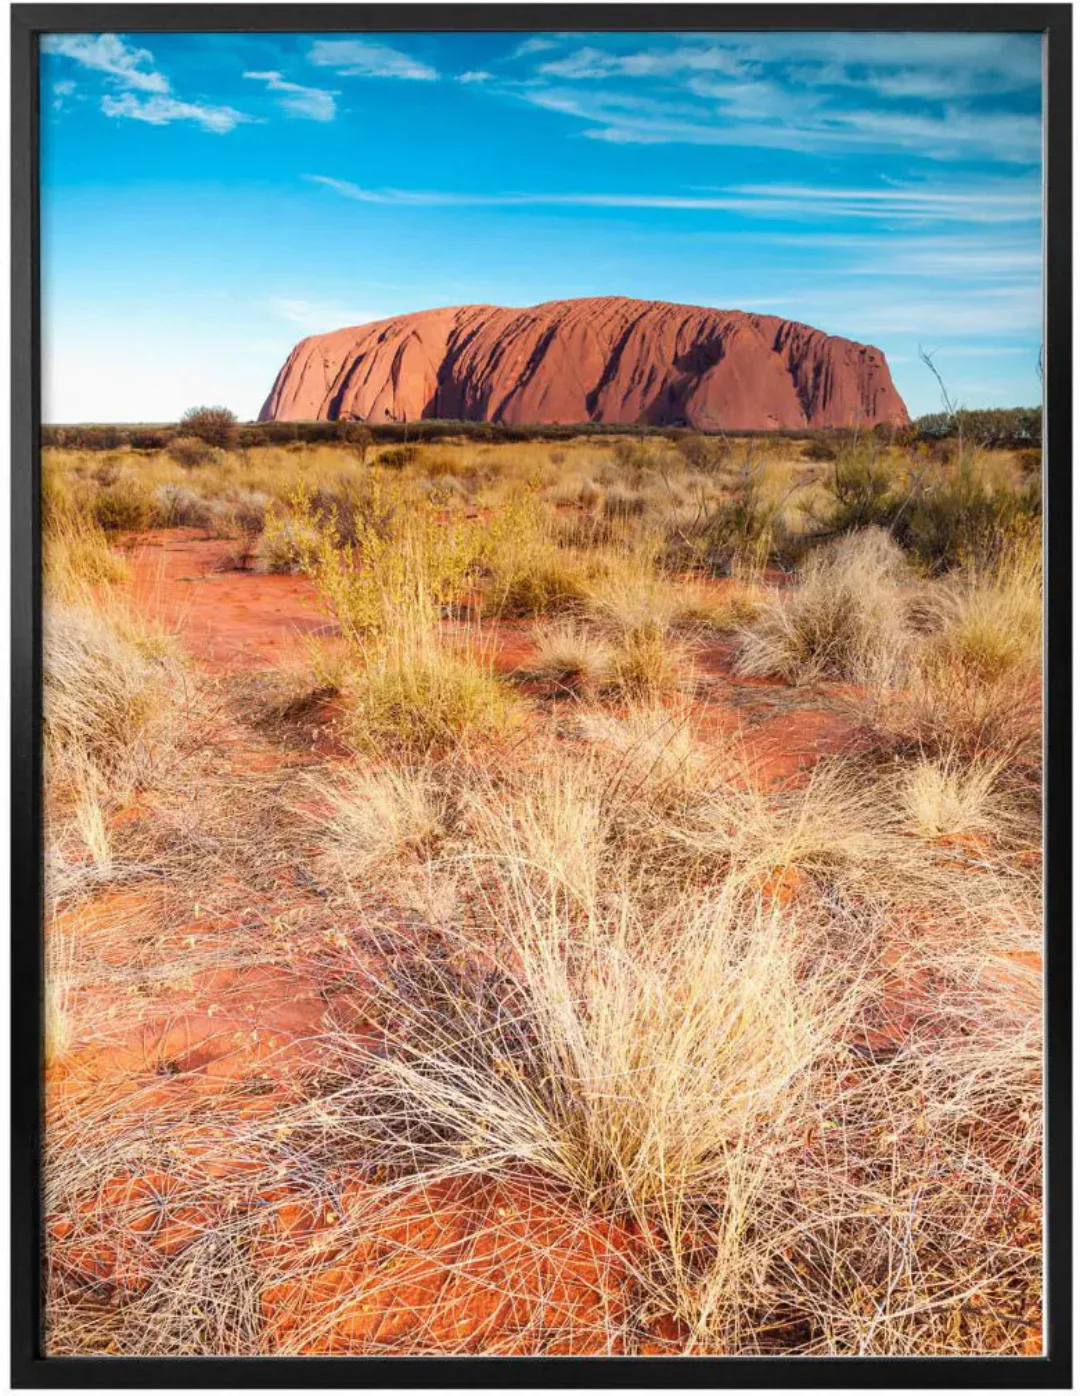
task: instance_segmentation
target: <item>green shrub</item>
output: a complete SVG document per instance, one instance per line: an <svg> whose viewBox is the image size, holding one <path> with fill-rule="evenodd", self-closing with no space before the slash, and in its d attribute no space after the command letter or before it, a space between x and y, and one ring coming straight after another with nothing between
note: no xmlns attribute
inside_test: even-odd
<svg viewBox="0 0 1080 1396"><path fill-rule="evenodd" d="M236 441L238 424L235 414L227 408L219 406L209 407L202 406L192 408L184 413L180 425L184 435L198 438L210 446L226 449L232 446Z"/></svg>

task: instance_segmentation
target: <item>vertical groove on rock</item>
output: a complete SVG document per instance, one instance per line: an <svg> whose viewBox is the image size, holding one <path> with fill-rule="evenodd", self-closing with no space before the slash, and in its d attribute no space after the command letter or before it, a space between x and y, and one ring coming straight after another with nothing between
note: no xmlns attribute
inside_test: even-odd
<svg viewBox="0 0 1080 1396"><path fill-rule="evenodd" d="M880 350L777 317L615 297L550 302L524 310L475 305L426 311L300 340L284 364L260 413L260 420L351 419L382 421L435 417L496 421L511 425L596 422L620 424L683 425L698 429L757 430L904 424L909 418Z"/></svg>

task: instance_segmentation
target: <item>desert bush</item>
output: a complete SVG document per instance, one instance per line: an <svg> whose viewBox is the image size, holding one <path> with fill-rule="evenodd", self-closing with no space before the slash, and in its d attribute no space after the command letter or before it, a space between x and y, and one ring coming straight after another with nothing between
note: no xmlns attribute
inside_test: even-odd
<svg viewBox="0 0 1080 1396"><path fill-rule="evenodd" d="M167 455L184 469L192 469L210 464L217 459L217 449L198 436L191 435L174 437L168 444Z"/></svg>
<svg viewBox="0 0 1080 1396"><path fill-rule="evenodd" d="M829 441L822 438L813 438L803 444L802 451L803 459L813 462L835 462L838 454L837 446Z"/></svg>
<svg viewBox="0 0 1080 1396"><path fill-rule="evenodd" d="M321 484L312 494L307 506L314 522L328 531L337 547L356 547L374 539L387 540L393 534L397 512L402 501L379 487L372 476L366 472L360 476L343 475L332 481Z"/></svg>
<svg viewBox="0 0 1080 1396"><path fill-rule="evenodd" d="M254 548L255 571L266 573L279 573L294 574L308 570L320 542L320 536L316 527L304 517L272 510L267 512L262 533Z"/></svg>
<svg viewBox="0 0 1080 1396"><path fill-rule="evenodd" d="M209 502L191 490L179 485L164 484L158 487L155 493L153 523L160 527L189 527L210 528L215 512Z"/></svg>
<svg viewBox="0 0 1080 1396"><path fill-rule="evenodd" d="M228 449L234 445L238 436L238 424L235 414L229 409L219 406L190 408L184 413L180 423L181 436L197 438L213 448Z"/></svg>
<svg viewBox="0 0 1080 1396"><path fill-rule="evenodd" d="M898 546L881 530L873 529L849 536L812 554L802 569L796 585L787 592L773 591L763 603L756 620L739 632L739 673L780 677L792 683L804 683L830 677L878 686L898 676L909 654L910 638L900 586L904 573L904 558Z"/></svg>
<svg viewBox="0 0 1080 1396"><path fill-rule="evenodd" d="M761 461L755 457L752 442L733 478L730 491L718 501L710 501L702 493L689 517L675 517L671 525L667 561L670 566L696 568L719 574L737 572L758 573L768 560L777 526L777 506L766 498L761 481Z"/></svg>
<svg viewBox="0 0 1080 1396"><path fill-rule="evenodd" d="M1036 533L1041 515L1041 497L1038 478L1031 479L1025 488L1017 490L1003 486L990 487L981 477L977 456L966 453L954 470L921 488L905 509L901 536L903 543L933 570L941 571L961 565L984 565L992 561L1003 533Z"/></svg>
<svg viewBox="0 0 1080 1396"><path fill-rule="evenodd" d="M367 459L375 444L375 438L369 427L361 422L341 421L337 424L339 438L351 451L362 466L366 464Z"/></svg>
<svg viewBox="0 0 1080 1396"><path fill-rule="evenodd" d="M163 451L170 443L170 433L166 430L134 430L129 433L129 443L132 449L146 452Z"/></svg>
<svg viewBox="0 0 1080 1396"><path fill-rule="evenodd" d="M153 497L149 490L130 478L121 478L99 491L93 502L93 516L98 526L109 532L138 531L147 528L153 515L154 504Z"/></svg>
<svg viewBox="0 0 1080 1396"><path fill-rule="evenodd" d="M977 442L986 447L994 446L1011 449L1042 443L1042 408L1017 408L967 409L953 410L924 415L912 423L911 434L914 439L922 441L954 440L961 438Z"/></svg>
<svg viewBox="0 0 1080 1396"><path fill-rule="evenodd" d="M623 520L643 517L649 510L649 496L639 491L632 491L616 486L608 490L603 500L603 514L609 519Z"/></svg>
<svg viewBox="0 0 1080 1396"><path fill-rule="evenodd" d="M824 485L835 503L828 521L831 532L842 533L872 527L888 528L895 523L897 514L903 506L903 498L896 493L897 484L896 473L876 437L861 435L844 443L835 453L833 468Z"/></svg>
<svg viewBox="0 0 1080 1396"><path fill-rule="evenodd" d="M626 440L618 440L613 444L612 453L615 463L621 470L631 472L647 469L652 463L652 456L647 442L643 440L632 441Z"/></svg>
<svg viewBox="0 0 1080 1396"><path fill-rule="evenodd" d="M415 444L403 444L381 449L379 456L379 464L388 469L400 470L415 463L420 455L420 447Z"/></svg>
<svg viewBox="0 0 1080 1396"><path fill-rule="evenodd" d="M720 469L727 464L730 456L730 445L724 437L714 438L697 435L680 436L674 443L675 448L689 467L693 470L708 474Z"/></svg>

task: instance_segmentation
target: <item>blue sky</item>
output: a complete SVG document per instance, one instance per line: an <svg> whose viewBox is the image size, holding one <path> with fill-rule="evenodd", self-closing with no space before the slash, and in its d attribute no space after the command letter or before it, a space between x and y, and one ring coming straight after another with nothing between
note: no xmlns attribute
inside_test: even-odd
<svg viewBox="0 0 1080 1396"><path fill-rule="evenodd" d="M1041 307L1041 57L1038 37L1012 34L545 34L521 35L56 35L45 38L41 58L44 420L172 420L193 403L221 402L254 417L292 343L304 335L412 310L469 302L523 305L564 297L619 294L783 315L881 347L912 413L937 409L937 388L917 352L931 349L952 393L967 406L1037 403Z"/></svg>

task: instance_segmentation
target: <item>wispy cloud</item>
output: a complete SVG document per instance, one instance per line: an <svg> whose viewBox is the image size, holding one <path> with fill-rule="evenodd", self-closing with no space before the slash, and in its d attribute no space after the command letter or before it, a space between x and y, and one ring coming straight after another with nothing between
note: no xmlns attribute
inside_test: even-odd
<svg viewBox="0 0 1080 1396"><path fill-rule="evenodd" d="M282 73L275 71L260 72L244 72L243 78L263 81L269 90L279 94L277 103L288 115L323 122L333 121L336 114L336 96L341 95L335 91L305 86L285 79Z"/></svg>
<svg viewBox="0 0 1080 1396"><path fill-rule="evenodd" d="M254 121L253 117L227 106L212 106L186 102L170 96L155 95L142 99L130 92L117 97L104 95L100 107L106 116L136 120L155 126L166 126L179 121L191 121L208 131L219 134L227 133L241 123Z"/></svg>
<svg viewBox="0 0 1080 1396"><path fill-rule="evenodd" d="M458 75L457 82L468 84L473 83L483 83L493 80L494 76L491 72L484 70L469 70Z"/></svg>
<svg viewBox="0 0 1080 1396"><path fill-rule="evenodd" d="M698 195L622 193L541 193L503 192L487 194L452 191L373 189L334 176L304 175L308 181L328 187L344 197L363 203L421 207L428 206L554 206L683 210L689 212L725 210L775 217L784 215L807 216L828 212L829 216L925 223L980 220L992 223L1014 223L1038 219L1040 212L1040 194L1037 186L1014 187L1009 181L994 181L977 188L930 189L916 185L858 188L793 185L740 185Z"/></svg>
<svg viewBox="0 0 1080 1396"><path fill-rule="evenodd" d="M349 38L351 39L316 40L307 54L308 61L317 66L333 68L340 76L350 76L420 80L436 80L439 75L436 69L390 46L378 42Z"/></svg>
<svg viewBox="0 0 1080 1396"><path fill-rule="evenodd" d="M132 47L122 38L114 34L86 34L46 35L41 38L42 52L64 56L73 60L82 66L106 74L120 85L137 90L155 93L166 93L170 88L166 77L152 68L153 56L149 50Z"/></svg>
<svg viewBox="0 0 1080 1396"><path fill-rule="evenodd" d="M345 326L366 324L385 317L385 312L353 309L333 301L320 301L299 297L284 297L278 296L269 298L268 304L273 314L307 333L318 333Z"/></svg>
<svg viewBox="0 0 1080 1396"><path fill-rule="evenodd" d="M992 155L995 159L1026 163L1037 161L1041 147L1041 118L1036 114L967 110L954 105L941 113L826 107L817 95L798 94L779 84L740 81L726 82L696 77L680 88L677 98L638 95L612 89L551 87L520 84L513 93L528 103L580 119L595 128L586 132L592 138L618 144L681 144L754 147L821 153L909 151L937 161Z"/></svg>
<svg viewBox="0 0 1080 1396"><path fill-rule="evenodd" d="M1041 150L1041 123L1037 102L1041 71L1038 45L1033 36L1000 34L980 35L735 33L728 35L689 35L642 44L640 36L597 36L558 57L545 57L528 77L504 84L503 91L533 105L575 117L593 127L584 134L614 144L675 144L756 147L831 154L901 151L940 161L977 156L1035 164Z"/></svg>
<svg viewBox="0 0 1080 1396"><path fill-rule="evenodd" d="M540 73L571 79L587 80L614 77L667 77L686 72L726 73L735 76L747 75L757 71L757 65L750 63L733 50L713 45L646 50L632 53L622 53L591 47L585 47L564 58L543 63L539 68Z"/></svg>
<svg viewBox="0 0 1080 1396"><path fill-rule="evenodd" d="M516 59L555 49L560 46L560 39L554 36L536 35L525 40L518 44L507 57Z"/></svg>

